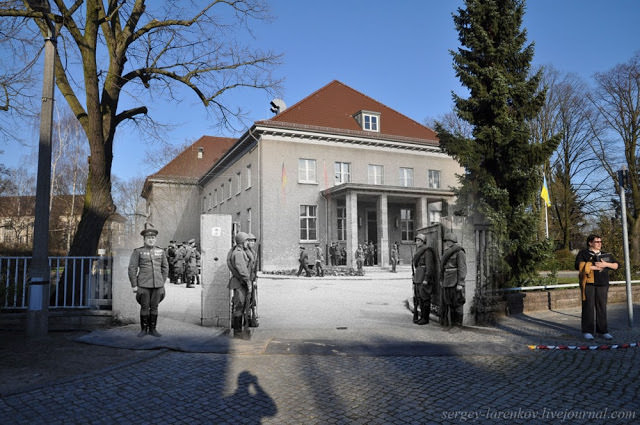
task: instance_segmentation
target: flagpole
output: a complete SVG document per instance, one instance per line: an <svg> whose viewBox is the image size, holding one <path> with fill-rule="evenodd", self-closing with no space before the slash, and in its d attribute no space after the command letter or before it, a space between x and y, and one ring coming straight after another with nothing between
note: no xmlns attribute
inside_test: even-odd
<svg viewBox="0 0 640 425"><path fill-rule="evenodd" d="M548 217L548 211L547 213L548 208L546 202L544 203L545 207L545 215L546 233L546 237L548 240L549 236L549 232Z"/></svg>

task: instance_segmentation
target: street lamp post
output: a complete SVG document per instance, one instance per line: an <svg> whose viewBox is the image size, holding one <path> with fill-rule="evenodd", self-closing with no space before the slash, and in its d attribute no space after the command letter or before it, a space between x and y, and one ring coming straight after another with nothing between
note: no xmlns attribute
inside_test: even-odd
<svg viewBox="0 0 640 425"><path fill-rule="evenodd" d="M56 43L55 27L47 15L50 11L48 0L28 0L30 7L34 10L43 12L46 20L48 31L45 40L45 57L43 79L43 89L40 121L38 167L36 193L34 230L33 251L30 272L26 329L27 336L33 338L46 336L48 332L48 316L50 273L48 257L50 185L51 181L51 148L55 77L54 66Z"/></svg>
<svg viewBox="0 0 640 425"><path fill-rule="evenodd" d="M620 191L621 211L621 215L623 234L623 247L624 251L625 273L628 317L628 326L633 328L633 307L631 283L630 264L630 258L628 244L628 236L626 212L626 205L625 190L628 174L626 167L624 167L618 171L618 176Z"/></svg>

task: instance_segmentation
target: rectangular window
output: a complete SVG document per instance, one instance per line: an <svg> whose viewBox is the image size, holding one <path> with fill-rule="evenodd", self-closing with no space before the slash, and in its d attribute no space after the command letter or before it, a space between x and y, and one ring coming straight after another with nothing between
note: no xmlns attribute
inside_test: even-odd
<svg viewBox="0 0 640 425"><path fill-rule="evenodd" d="M317 183L316 176L316 159L299 159L298 174L298 183Z"/></svg>
<svg viewBox="0 0 640 425"><path fill-rule="evenodd" d="M224 203L225 198L224 197L224 184L221 184L220 191L220 204Z"/></svg>
<svg viewBox="0 0 640 425"><path fill-rule="evenodd" d="M399 180L400 186L407 187L413 187L413 168L407 168L401 167L399 173Z"/></svg>
<svg viewBox="0 0 640 425"><path fill-rule="evenodd" d="M435 202L429 203L428 208L428 213L429 221L432 225L434 223L438 223L441 221L443 206L444 202L440 201L441 202Z"/></svg>
<svg viewBox="0 0 640 425"><path fill-rule="evenodd" d="M246 185L246 189L247 189L251 188L252 184L252 172L251 165L247 165L246 175L247 175Z"/></svg>
<svg viewBox="0 0 640 425"><path fill-rule="evenodd" d="M383 165L376 165L368 164L368 184L382 185L384 181L383 170Z"/></svg>
<svg viewBox="0 0 640 425"><path fill-rule="evenodd" d="M213 207L217 207L218 203L218 190L216 189L214 189L213 196Z"/></svg>
<svg viewBox="0 0 640 425"><path fill-rule="evenodd" d="M428 187L431 188L440 188L440 170L428 170Z"/></svg>
<svg viewBox="0 0 640 425"><path fill-rule="evenodd" d="M334 177L335 175L334 181L335 185L346 183L350 182L350 163L342 162L335 162L334 167Z"/></svg>
<svg viewBox="0 0 640 425"><path fill-rule="evenodd" d="M379 130L378 120L378 116L369 114L363 114L363 129L369 131L373 131L378 132Z"/></svg>
<svg viewBox="0 0 640 425"><path fill-rule="evenodd" d="M404 241L414 241L414 226L413 211L410 209L404 209L404 208L400 210L401 214L400 216L401 234L401 239Z"/></svg>
<svg viewBox="0 0 640 425"><path fill-rule="evenodd" d="M232 178L229 178L228 181L228 188L227 199L231 199L232 195Z"/></svg>
<svg viewBox="0 0 640 425"><path fill-rule="evenodd" d="M207 210L207 198L205 195L202 200L202 213L205 213Z"/></svg>
<svg viewBox="0 0 640 425"><path fill-rule="evenodd" d="M313 241L317 240L317 205L300 205L300 241Z"/></svg>
<svg viewBox="0 0 640 425"><path fill-rule="evenodd" d="M347 226L346 213L346 207L342 206L337 206L337 239L341 241L346 241L346 230Z"/></svg>
<svg viewBox="0 0 640 425"><path fill-rule="evenodd" d="M240 171L236 173L236 187L237 185L236 191L236 195L238 195L241 193L242 183L242 178L241 173Z"/></svg>
<svg viewBox="0 0 640 425"><path fill-rule="evenodd" d="M248 233L252 233L252 210L253 209L249 208L247 210L247 231Z"/></svg>

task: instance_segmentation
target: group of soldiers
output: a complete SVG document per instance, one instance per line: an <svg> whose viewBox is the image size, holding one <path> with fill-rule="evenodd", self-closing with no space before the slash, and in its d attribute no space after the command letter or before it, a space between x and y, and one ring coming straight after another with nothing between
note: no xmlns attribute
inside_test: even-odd
<svg viewBox="0 0 640 425"><path fill-rule="evenodd" d="M158 232L149 224L141 233L144 239L144 246L134 249L129 264L128 273L132 288L140 307L141 336L149 334L157 337L161 336L156 329L159 304L165 297L164 283L168 277L172 283L186 282L188 288L199 283L200 254L193 239L181 244L171 241L166 251L155 245ZM432 246L428 246L426 236L421 233L415 236L416 250L412 259L412 278L414 295L413 322L420 325L429 324L431 298L436 284L441 295L440 323L444 326L462 326L465 297L466 258L464 249L459 245L455 234L449 232L443 236L444 250L441 257ZM255 235L239 231L234 238L235 244L227 254L227 262L231 275L228 288L233 291L232 302L232 328L236 337L243 337L248 334L248 327L258 327L257 304L257 288L258 254ZM318 263L322 264L323 259L320 247L316 246Z"/></svg>
<svg viewBox="0 0 640 425"><path fill-rule="evenodd" d="M201 257L195 239L191 239L187 242L182 242L170 241L166 251L169 267L169 278L171 283L178 284L185 283L187 288L193 288L200 283Z"/></svg>
<svg viewBox="0 0 640 425"><path fill-rule="evenodd" d="M464 249L459 245L455 234L450 232L443 236L444 250L441 258L434 248L427 245L427 236L421 233L415 236L416 250L412 259L413 277L413 322L419 325L428 324L431 306L431 299L437 284L441 295L441 301L440 322L442 326L462 326L463 318L463 306L465 302L466 257Z"/></svg>
<svg viewBox="0 0 640 425"><path fill-rule="evenodd" d="M232 299L232 328L234 333L234 337L245 337L249 336L248 327L258 327L257 304L257 283L258 261L258 251L256 245L256 238L252 233L239 232L234 237L235 245L232 247L227 256L227 264L231 274L228 286L233 292Z"/></svg>

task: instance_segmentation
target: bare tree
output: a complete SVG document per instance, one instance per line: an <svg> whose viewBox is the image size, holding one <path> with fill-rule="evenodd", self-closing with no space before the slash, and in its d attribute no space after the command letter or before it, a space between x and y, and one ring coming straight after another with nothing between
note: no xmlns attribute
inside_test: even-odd
<svg viewBox="0 0 640 425"><path fill-rule="evenodd" d="M543 69L541 85L547 89L545 103L537 116L531 123L531 134L535 143L541 143L557 134L561 135L560 143L545 168L545 174L548 178L549 188L552 195L551 231L562 248L571 248L575 241L582 241L581 229L585 226L585 214L598 212L598 202L587 202L588 199L601 199L595 195L600 189L602 180L607 178L606 174L599 173L599 163L592 153L589 144L592 135L590 123L594 112L586 99L587 87L580 78L572 74L562 75L550 65Z"/></svg>
<svg viewBox="0 0 640 425"><path fill-rule="evenodd" d="M16 190L15 184L10 178L10 171L4 164L0 164L0 197L13 192ZM0 154L4 153L0 150Z"/></svg>
<svg viewBox="0 0 640 425"><path fill-rule="evenodd" d="M468 122L459 117L454 111L450 111L435 119L426 119L424 124L434 129L438 124L451 133L456 135L470 139L473 137L473 126Z"/></svg>
<svg viewBox="0 0 640 425"><path fill-rule="evenodd" d="M6 20L0 20L0 60L0 140L25 142L25 135L24 128L27 124L32 124L36 115L34 102L39 99L37 95L32 89L34 82L32 71L37 58L26 53L35 50L35 42L40 43L40 38L35 31L31 32L25 31L23 23L17 20Z"/></svg>
<svg viewBox="0 0 640 425"><path fill-rule="evenodd" d="M144 200L141 196L142 191L145 180L143 177L133 177L127 180L121 180L116 177L114 180L114 201L120 214L127 219L127 233L131 234L136 229L141 228L145 217L139 214L140 204Z"/></svg>
<svg viewBox="0 0 640 425"><path fill-rule="evenodd" d="M153 2L142 0L79 0L72 2L52 0L50 12L33 11L25 1L0 1L0 15L10 20L36 25L44 35L47 29L45 17L54 22L58 38L55 68L56 85L82 126L90 147L90 159L83 213L69 255L92 255L97 249L100 232L108 217L116 211L111 192L112 187L111 172L114 140L118 126L129 121L140 122L148 113L148 104L156 93L166 100L176 101L180 88L187 88L207 107L211 108L221 124L232 125L234 119L244 116L242 111L231 107L229 92L241 88L261 89L270 92L278 89L280 82L273 78L270 71L279 62L279 56L270 52L253 51L235 41L234 35L250 33L250 21L268 18L264 0Z"/></svg>
<svg viewBox="0 0 640 425"><path fill-rule="evenodd" d="M592 124L594 129L598 130L592 142L593 151L600 161L602 167L609 175L617 193L619 189L616 174L619 167L625 165L629 171L630 180L629 197L629 204L630 208L627 214L630 234L630 257L632 265L636 266L640 265L640 185L638 155L638 144L640 137L640 51L627 62L620 64L605 72L595 74L596 89L588 96L597 111L597 118Z"/></svg>

